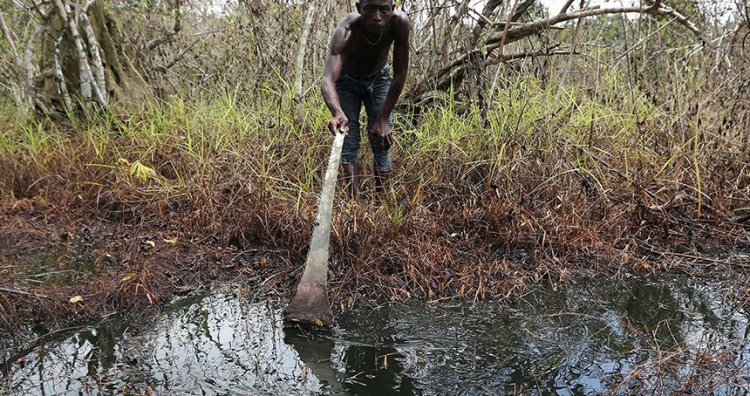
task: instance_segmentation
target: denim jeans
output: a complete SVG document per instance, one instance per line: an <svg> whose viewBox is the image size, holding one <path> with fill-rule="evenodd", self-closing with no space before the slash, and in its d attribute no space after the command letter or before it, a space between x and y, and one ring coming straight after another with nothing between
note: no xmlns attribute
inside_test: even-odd
<svg viewBox="0 0 750 396"><path fill-rule="evenodd" d="M341 163L346 164L359 164L359 158L358 154L361 141L361 131L359 119L362 104L364 104L367 117L367 131L371 128L379 115L386 98L392 79L389 65L382 69L367 75L361 76L354 75L344 70L336 83L336 87L341 107L348 120L349 129L343 145ZM368 135L369 140L373 153L375 171L384 172L391 171L392 167L391 157L388 149L382 145L381 139ZM392 126L391 114L388 114L388 124Z"/></svg>

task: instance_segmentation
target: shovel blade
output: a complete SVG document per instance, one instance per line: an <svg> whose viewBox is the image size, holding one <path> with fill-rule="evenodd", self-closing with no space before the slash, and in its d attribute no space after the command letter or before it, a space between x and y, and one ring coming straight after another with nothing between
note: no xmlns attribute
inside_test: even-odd
<svg viewBox="0 0 750 396"><path fill-rule="evenodd" d="M327 292L327 281L330 232L334 193L343 143L344 134L338 133L335 138L324 180L323 187L318 205L317 218L303 275L298 285L294 298L284 311L284 319L288 321L313 326L330 328L334 323Z"/></svg>

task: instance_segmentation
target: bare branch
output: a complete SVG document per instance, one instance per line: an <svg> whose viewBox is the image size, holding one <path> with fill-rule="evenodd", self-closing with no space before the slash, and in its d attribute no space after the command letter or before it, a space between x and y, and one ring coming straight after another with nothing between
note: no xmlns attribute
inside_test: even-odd
<svg viewBox="0 0 750 396"><path fill-rule="evenodd" d="M477 24L474 28L471 35L471 46L474 47L479 40L482 33L486 26L491 26L495 23L491 19L494 14L501 3L501 0L489 0L485 5L481 13ZM473 13L477 13L473 8L469 8L469 11Z"/></svg>
<svg viewBox="0 0 750 396"><path fill-rule="evenodd" d="M461 19L466 14L469 7L469 1L463 1L460 5L458 10L451 17L447 25L450 31L443 35L441 42L436 48L434 52L433 63L432 67L435 67L443 61L443 56L446 54L449 42L454 36L454 31L458 26Z"/></svg>
<svg viewBox="0 0 750 396"><path fill-rule="evenodd" d="M1 9L0 11L0 29L3 32L5 40L8 44L10 48L16 66L20 71L21 67L21 61L18 53L16 47L14 38L7 26Z"/></svg>
<svg viewBox="0 0 750 396"><path fill-rule="evenodd" d="M487 40L487 49L491 51L501 46L498 44L504 40L506 44L540 32L548 27L569 21L584 18L596 16L612 14L635 13L648 14L656 16L673 16L676 20L687 28L700 38L704 45L713 46L710 42L697 27L686 17L673 9L665 6L658 9L654 9L650 6L645 7L591 8L568 14L564 13L548 18L524 24L510 29L507 34L499 33Z"/></svg>
<svg viewBox="0 0 750 396"><path fill-rule="evenodd" d="M517 9L519 4L517 0L515 1L514 2L513 7L508 19L507 23L505 24L499 48L500 58L502 58L503 52L503 48L505 44L505 39L507 36L508 31L510 27L510 22L511 22L510 18L514 15Z"/></svg>
<svg viewBox="0 0 750 396"><path fill-rule="evenodd" d="M510 20L512 22L518 21L526 12L537 0L522 0L511 14L512 14Z"/></svg>
<svg viewBox="0 0 750 396"><path fill-rule="evenodd" d="M36 2L35 0L30 0L31 3L34 9L39 15L42 20L47 20L48 18L52 13L52 12L45 13Z"/></svg>
<svg viewBox="0 0 750 396"><path fill-rule="evenodd" d="M203 39L197 37L192 43L187 46L178 54L170 61L165 65L161 66L157 66L157 70L162 71L160 72L165 72L175 65L178 62L199 42Z"/></svg>
<svg viewBox="0 0 750 396"><path fill-rule="evenodd" d="M317 6L315 1L310 1L308 4L308 8L303 29L302 29L295 67L295 96L300 97L302 93L302 82L303 76L305 55L307 50L307 42L312 26L313 19Z"/></svg>
<svg viewBox="0 0 750 396"><path fill-rule="evenodd" d="M567 0L567 1L563 6L561 9L558 14L565 14L575 0Z"/></svg>
<svg viewBox="0 0 750 396"><path fill-rule="evenodd" d="M23 64L20 56L16 48L14 36L8 28L3 15L2 11L0 11L0 30L2 30L5 40L9 47L13 58L14 65L12 74L13 76L9 79L11 82L13 96L17 106L23 111L30 107L30 86L27 84L25 79L21 79L20 85L17 81L23 70Z"/></svg>
<svg viewBox="0 0 750 396"><path fill-rule="evenodd" d="M19 295L41 299L50 299L50 297L44 294L36 293L20 289L15 289L3 287L0 287L0 293L5 293Z"/></svg>
<svg viewBox="0 0 750 396"><path fill-rule="evenodd" d="M494 58L493 62L502 62L505 58L502 53L502 48L508 44L539 33L556 25L575 20L604 15L631 13L637 13L655 16L672 16L672 20L681 24L698 36L704 46L712 47L714 46L692 22L683 15L673 9L663 5L656 8L652 5L641 7L637 6L612 8L589 7L569 13L565 12L543 19L526 23L514 23L510 21L495 24L495 29L503 29L497 31L486 40L484 46L467 50L445 66L431 79L435 84L436 89L445 90L452 84L460 83L464 74L464 68L468 61L478 56L488 59L494 51L499 49L500 55ZM517 15L519 10L515 10L510 14Z"/></svg>
<svg viewBox="0 0 750 396"><path fill-rule="evenodd" d="M555 56L564 55L579 54L568 49L563 49L555 51L550 51L545 49L541 50L532 52L526 52L510 54L499 56L487 61L485 65L493 65L504 62L529 58L548 56Z"/></svg>
<svg viewBox="0 0 750 396"><path fill-rule="evenodd" d="M181 9L179 0L175 0L174 3L173 16L174 14L174 22L171 30L165 32L160 36L153 39L146 43L145 49L150 51L159 46L174 41L177 34L181 31L182 25L182 20L183 14Z"/></svg>
<svg viewBox="0 0 750 396"><path fill-rule="evenodd" d="M614 59L615 63L624 57L625 57L635 50L644 42L660 32L671 25L677 18L673 18L666 23L661 26L657 29L654 30L624 51L624 52Z"/></svg>

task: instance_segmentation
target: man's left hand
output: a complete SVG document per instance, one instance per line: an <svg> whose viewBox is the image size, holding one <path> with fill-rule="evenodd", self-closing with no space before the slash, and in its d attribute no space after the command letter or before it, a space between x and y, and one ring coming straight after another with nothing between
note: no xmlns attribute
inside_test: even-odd
<svg viewBox="0 0 750 396"><path fill-rule="evenodd" d="M368 131L373 137L381 140L382 147L388 150L393 143L392 127L385 121L376 121L372 128Z"/></svg>

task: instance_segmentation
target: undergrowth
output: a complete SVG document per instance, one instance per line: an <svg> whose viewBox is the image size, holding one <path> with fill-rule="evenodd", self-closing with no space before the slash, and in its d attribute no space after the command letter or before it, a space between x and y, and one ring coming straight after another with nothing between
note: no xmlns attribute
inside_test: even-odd
<svg viewBox="0 0 750 396"><path fill-rule="evenodd" d="M696 265L743 269L721 254L749 249L747 230L750 195L750 156L742 126L725 129L718 121L723 111L718 104L687 113L654 103L637 91L620 92L624 82L613 72L594 91L526 77L496 91L487 110L460 102L454 97L423 110L414 124L403 114L396 114L395 172L391 190L383 197L373 197L371 178L366 178L366 199L352 204L342 191L334 213L330 283L330 293L335 306L350 306L363 299L462 298L470 300L512 298L533 282L565 283L579 276L674 269ZM287 294L299 275L314 222L317 197L332 136L324 130L329 112L316 94L298 103L269 88L260 91L253 101L239 101L229 93L218 99L172 100L149 105L138 115L125 117L109 114L61 123L44 120L13 124L0 132L0 217L4 233L2 284L33 293L83 295L91 310L137 309L171 295L180 287L221 277L253 276L258 287ZM46 245L68 244L83 233L95 234L96 246L87 253L91 262L104 268L92 282L76 285L35 285L12 258ZM1 300L0 305L8 313L35 296L22 295L17 301ZM87 312L87 308L64 301L58 304L68 312ZM367 176L372 154L363 143L362 158ZM20 225L40 232L18 231Z"/></svg>

